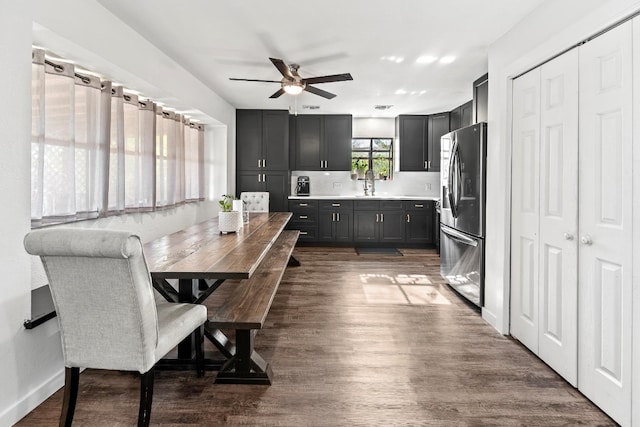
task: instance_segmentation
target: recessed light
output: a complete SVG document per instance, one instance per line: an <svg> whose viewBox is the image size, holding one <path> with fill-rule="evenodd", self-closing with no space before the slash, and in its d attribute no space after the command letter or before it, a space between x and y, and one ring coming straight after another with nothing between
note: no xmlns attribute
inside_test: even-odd
<svg viewBox="0 0 640 427"><path fill-rule="evenodd" d="M428 55L424 55L426 56L421 56L416 59L416 63L423 64L427 64L435 62L438 58L434 56Z"/></svg>
<svg viewBox="0 0 640 427"><path fill-rule="evenodd" d="M442 57L439 62L443 64L448 64L454 62L456 58L453 56L444 56L446 57Z"/></svg>
<svg viewBox="0 0 640 427"><path fill-rule="evenodd" d="M398 95L403 95L407 93L404 89L399 89L397 90L396 90L395 94Z"/></svg>

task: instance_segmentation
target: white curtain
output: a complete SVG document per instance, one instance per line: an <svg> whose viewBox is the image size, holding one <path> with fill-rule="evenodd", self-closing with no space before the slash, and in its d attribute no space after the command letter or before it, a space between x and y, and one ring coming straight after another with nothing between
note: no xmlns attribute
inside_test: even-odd
<svg viewBox="0 0 640 427"><path fill-rule="evenodd" d="M108 81L101 81L98 77L76 73L72 65L46 59L44 50L34 49L32 71L32 195L32 224L36 226L134 211L146 211L202 199L204 192L203 152L204 126L190 122L182 115L159 108L151 100L143 100Z"/></svg>
<svg viewBox="0 0 640 427"><path fill-rule="evenodd" d="M75 216L75 127L74 67L69 64L61 64L54 66L45 63L43 54L34 55L33 90L38 92L33 96L32 157L32 218L36 223L47 217L62 219ZM57 102L46 102L54 98Z"/></svg>

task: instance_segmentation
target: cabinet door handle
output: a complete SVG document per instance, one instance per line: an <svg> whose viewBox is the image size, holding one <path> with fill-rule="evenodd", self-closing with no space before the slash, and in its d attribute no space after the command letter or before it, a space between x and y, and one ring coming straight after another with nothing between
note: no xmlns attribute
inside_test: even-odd
<svg viewBox="0 0 640 427"><path fill-rule="evenodd" d="M299 218L302 219L308 219L308 216L306 215L300 215Z"/></svg>
<svg viewBox="0 0 640 427"><path fill-rule="evenodd" d="M262 182L266 182L266 174L262 174Z"/></svg>
<svg viewBox="0 0 640 427"><path fill-rule="evenodd" d="M422 204L414 204L414 207L418 208L422 208L425 206Z"/></svg>
<svg viewBox="0 0 640 427"><path fill-rule="evenodd" d="M428 163L426 160L424 163L424 168L427 169L428 169Z"/></svg>
<svg viewBox="0 0 640 427"><path fill-rule="evenodd" d="M332 207L339 207L342 205L339 203L332 203Z"/></svg>
<svg viewBox="0 0 640 427"><path fill-rule="evenodd" d="M308 235L308 232L306 231L300 231L300 235Z"/></svg>
<svg viewBox="0 0 640 427"><path fill-rule="evenodd" d="M266 159L263 159L262 162L262 166L263 168L266 167Z"/></svg>
<svg viewBox="0 0 640 427"><path fill-rule="evenodd" d="M307 207L308 205L308 203L300 203L299 206L302 207Z"/></svg>
<svg viewBox="0 0 640 427"><path fill-rule="evenodd" d="M262 167L261 166L261 159L258 159L258 168Z"/></svg>
<svg viewBox="0 0 640 427"><path fill-rule="evenodd" d="M320 164L320 168L321 168L325 167L323 165L324 163L321 159Z"/></svg>
<svg viewBox="0 0 640 427"><path fill-rule="evenodd" d="M258 174L258 182L261 182L261 174Z"/></svg>
<svg viewBox="0 0 640 427"><path fill-rule="evenodd" d="M431 168L431 161L427 161L428 170L429 169Z"/></svg>
<svg viewBox="0 0 640 427"><path fill-rule="evenodd" d="M332 222L335 222L335 213L332 213Z"/></svg>
<svg viewBox="0 0 640 427"><path fill-rule="evenodd" d="M406 214L406 222L409 223L410 223L410 214Z"/></svg>
<svg viewBox="0 0 640 427"><path fill-rule="evenodd" d="M380 214L381 218L381 221L379 222L384 222L384 214Z"/></svg>
<svg viewBox="0 0 640 427"><path fill-rule="evenodd" d="M376 214L376 223L380 222L379 221L379 214Z"/></svg>
<svg viewBox="0 0 640 427"><path fill-rule="evenodd" d="M340 213L335 214L337 215L337 222L340 222Z"/></svg>

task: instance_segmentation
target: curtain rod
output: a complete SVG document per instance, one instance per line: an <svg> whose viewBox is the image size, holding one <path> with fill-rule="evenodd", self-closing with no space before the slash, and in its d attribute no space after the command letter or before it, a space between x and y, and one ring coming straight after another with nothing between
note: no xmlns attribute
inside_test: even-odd
<svg viewBox="0 0 640 427"><path fill-rule="evenodd" d="M55 71L60 72L61 72L65 69L62 65L58 64L52 62L47 59L45 59L44 63L53 67ZM92 81L91 80L90 78L84 75L79 74L74 71L74 76L79 78L81 79L83 83L88 84Z"/></svg>

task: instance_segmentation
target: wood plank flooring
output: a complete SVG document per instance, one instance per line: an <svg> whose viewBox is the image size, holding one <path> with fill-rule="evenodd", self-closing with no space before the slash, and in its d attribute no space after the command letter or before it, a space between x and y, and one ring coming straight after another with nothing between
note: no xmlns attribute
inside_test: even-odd
<svg viewBox="0 0 640 427"><path fill-rule="evenodd" d="M272 386L213 385L214 372L207 372L204 378L196 378L194 372L157 372L151 423L164 426L544 426L569 425L607 426L616 424L520 344L499 334L444 284L439 275L439 259L433 250L400 250L405 256L357 255L353 248L322 248L304 247L295 249L294 255L303 265L287 269L263 329L256 336L256 350L273 365L274 381ZM80 376L80 390L74 426L130 426L136 423L139 383L137 376L129 373L87 370ZM63 391L59 391L21 421L18 426L57 426ZM227 282L211 296L218 299L233 282Z"/></svg>

